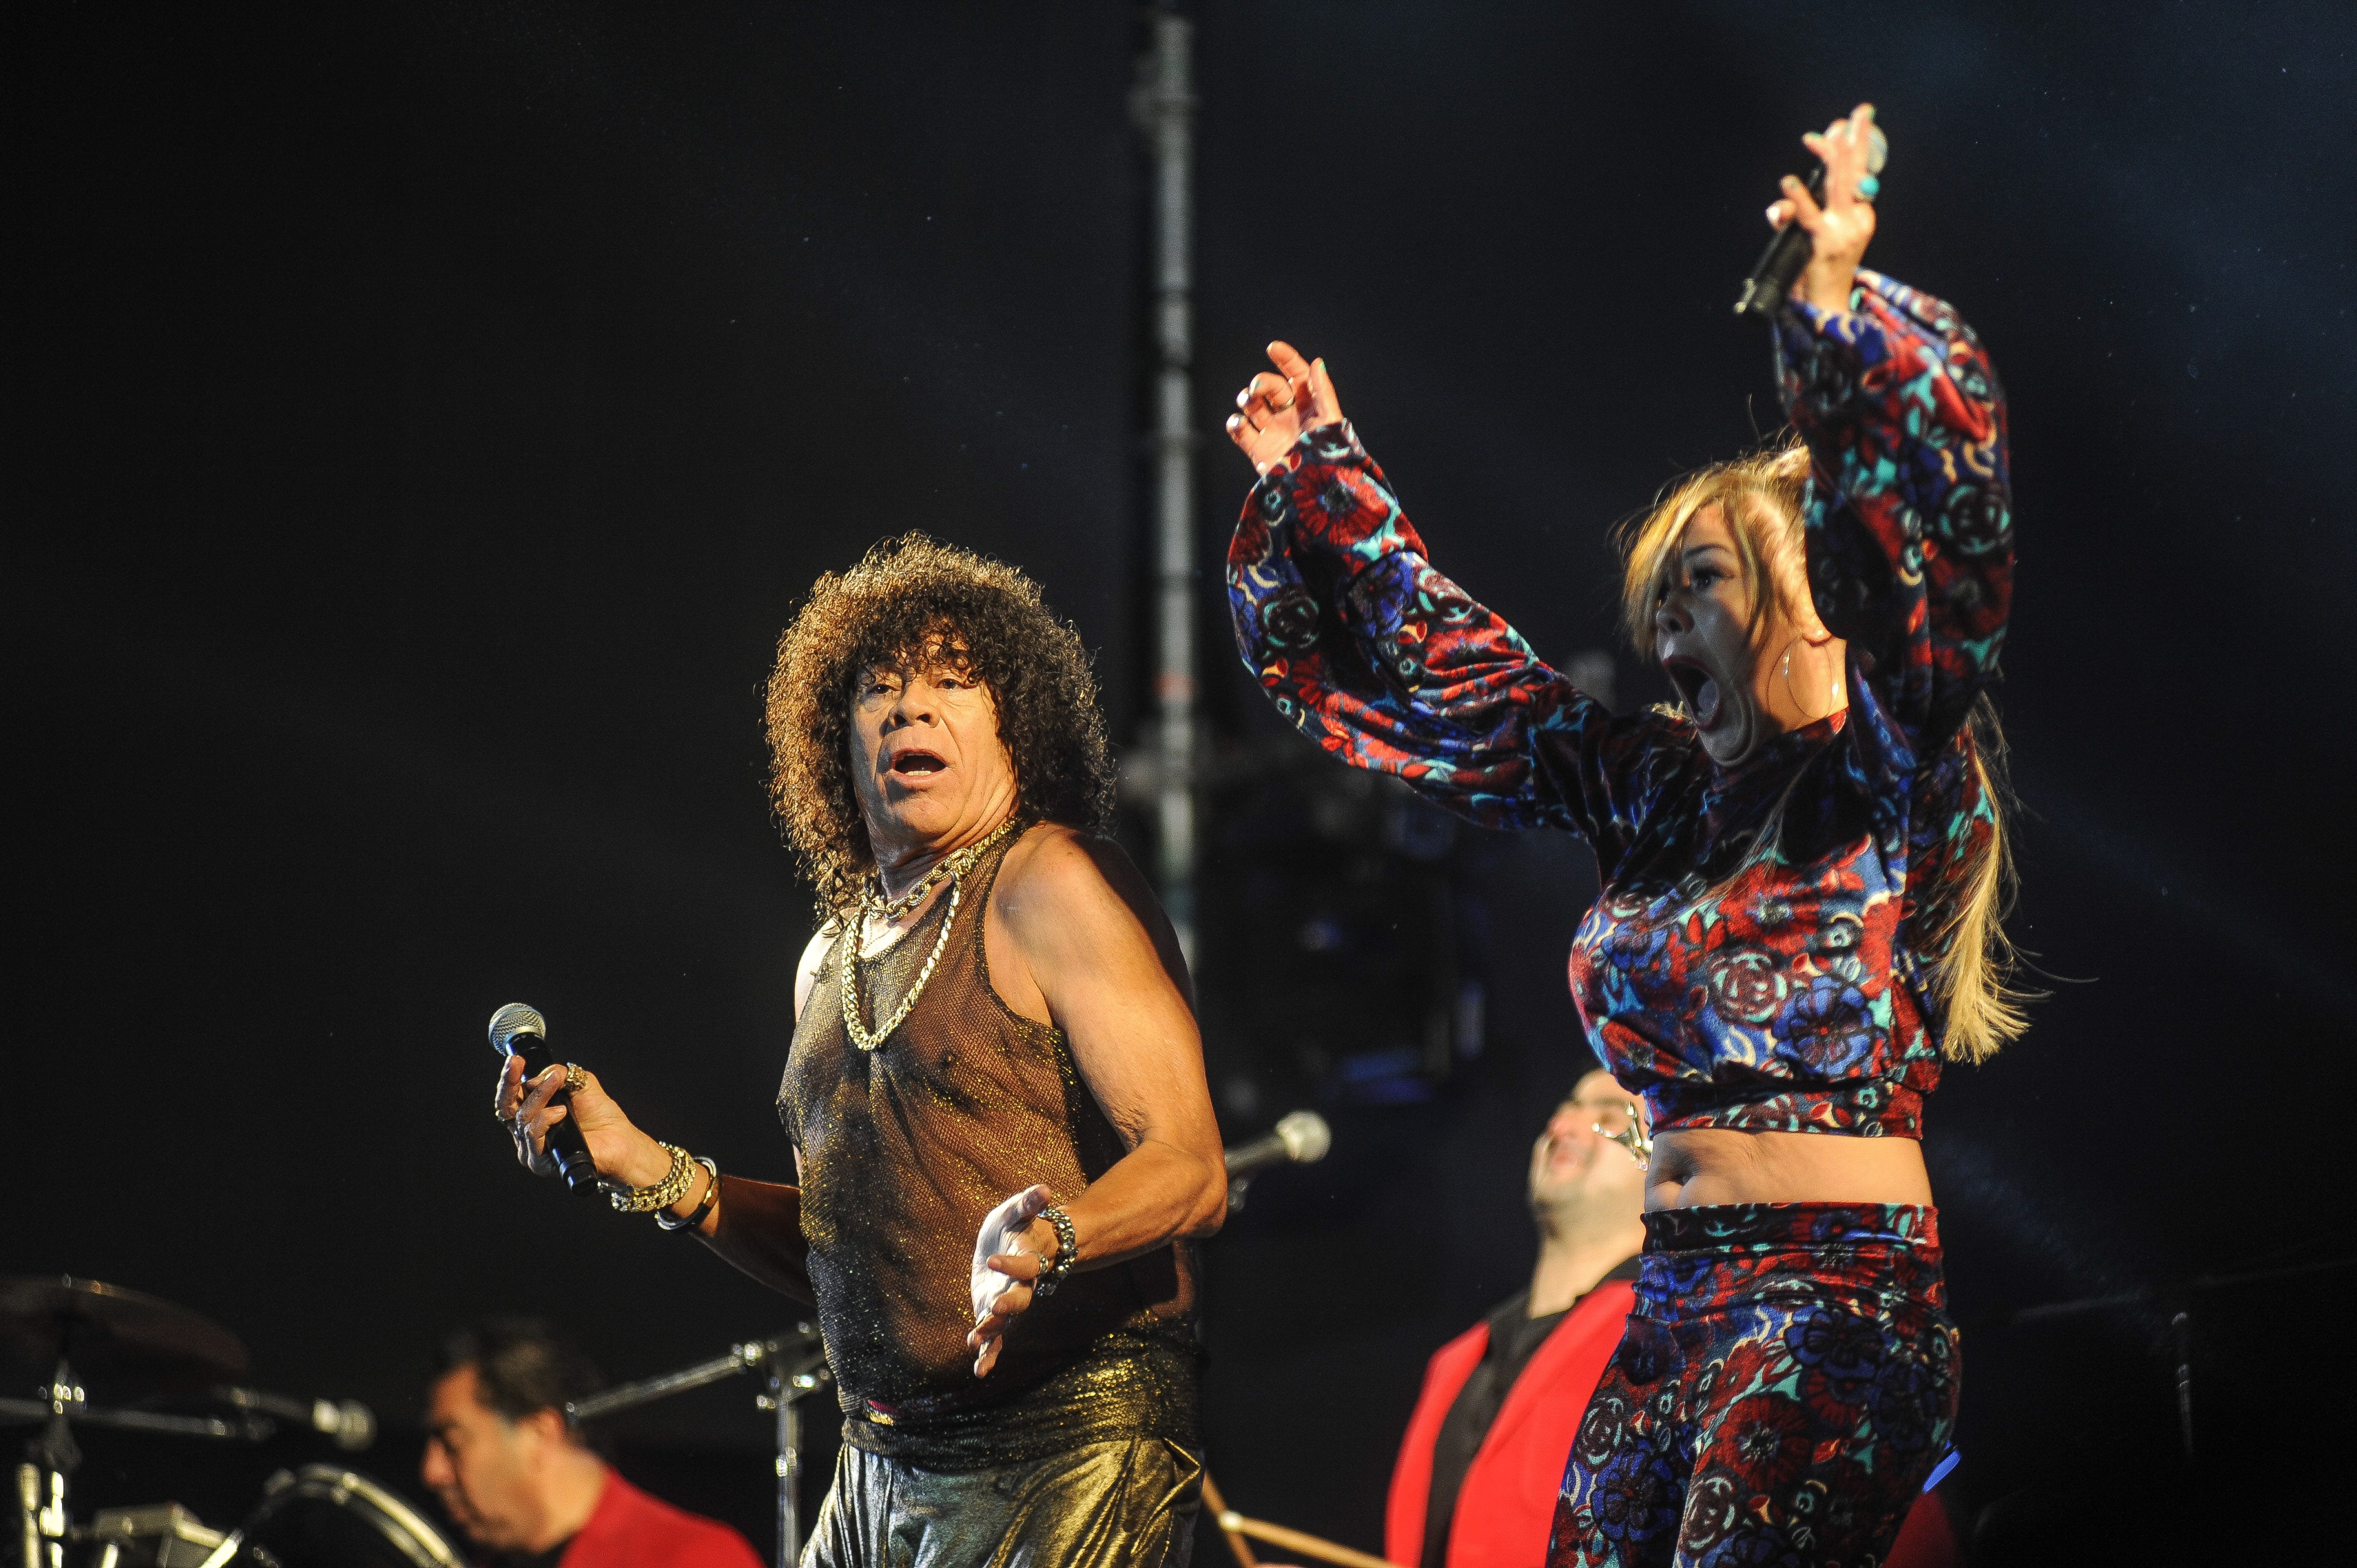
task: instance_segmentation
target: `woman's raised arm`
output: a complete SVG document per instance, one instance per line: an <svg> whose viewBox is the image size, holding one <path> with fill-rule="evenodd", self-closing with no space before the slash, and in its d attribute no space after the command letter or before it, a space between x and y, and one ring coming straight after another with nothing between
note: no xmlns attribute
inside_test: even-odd
<svg viewBox="0 0 2357 1568"><path fill-rule="evenodd" d="M1820 616L1831 629L1873 657L1869 679L1920 754L1953 735L1996 669L2010 605L2014 555L2005 403L1996 374L1977 338L1946 303L1857 266L1875 228L1865 149L1872 107L1867 105L1807 145L1826 161L1825 201L1822 209L1792 179L1769 218L1803 223L1818 249L1775 333L1780 390L1787 413L1811 449L1814 481L1806 517L1812 591Z"/></svg>
<svg viewBox="0 0 2357 1568"><path fill-rule="evenodd" d="M1278 374L1262 373L1242 394L1228 433L1260 471L1228 553L1228 585L1239 650L1282 714L1327 750L1354 766L1399 777L1442 808L1488 826L1562 828L1583 834L1609 865L1641 820L1658 768L1648 765L1667 740L1667 725L1649 714L1618 720L1542 660L1512 628L1435 569L1386 478L1343 419L1327 370L1279 342L1269 347Z"/></svg>

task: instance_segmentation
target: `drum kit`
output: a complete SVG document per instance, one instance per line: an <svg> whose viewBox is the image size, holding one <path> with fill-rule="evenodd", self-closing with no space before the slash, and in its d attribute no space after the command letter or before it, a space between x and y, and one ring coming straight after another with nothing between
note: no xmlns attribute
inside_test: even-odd
<svg viewBox="0 0 2357 1568"><path fill-rule="evenodd" d="M70 1277L0 1278L0 1345L24 1362L50 1369L37 1399L0 1398L0 1423L29 1423L37 1429L15 1474L22 1568L462 1568L464 1560L428 1522L398 1497L356 1472L323 1463L275 1475L242 1528L227 1533L210 1529L178 1503L103 1509L85 1523L69 1512L69 1487L82 1457L75 1428L107 1428L219 1441L258 1442L274 1434L282 1419L308 1424L347 1449L364 1447L374 1436L374 1419L358 1404L303 1401L237 1385L250 1366L246 1349L231 1332L183 1306L110 1284ZM200 1414L142 1408L174 1396L209 1405L222 1413ZM112 1407L91 1403L84 1378L130 1402Z"/></svg>
<svg viewBox="0 0 2357 1568"><path fill-rule="evenodd" d="M105 1509L81 1521L69 1511L69 1489L82 1457L75 1429L105 1428L217 1441L262 1442L285 1423L316 1430L347 1450L368 1447L376 1431L367 1408L350 1402L304 1401L238 1385L251 1365L245 1348L231 1332L190 1310L156 1297L91 1280L56 1276L0 1278L0 1358L49 1369L35 1399L0 1398L0 1425L27 1424L36 1430L14 1475L20 1543L0 1559L17 1568L462 1568L468 1558L397 1493L355 1470L323 1462L276 1473L236 1530L212 1530L179 1503ZM800 1402L829 1382L815 1328L805 1322L773 1338L732 1346L726 1355L670 1373L607 1390L567 1409L568 1419L583 1423L734 1376L759 1379L758 1404L777 1417L780 1563L792 1563L802 1541L796 1495L802 1475ZM151 1408L163 1400L210 1407L214 1414ZM85 1379L126 1403L91 1403Z"/></svg>

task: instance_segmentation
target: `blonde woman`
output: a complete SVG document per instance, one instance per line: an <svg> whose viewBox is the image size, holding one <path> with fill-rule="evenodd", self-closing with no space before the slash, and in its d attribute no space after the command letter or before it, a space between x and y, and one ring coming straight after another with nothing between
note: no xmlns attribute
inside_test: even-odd
<svg viewBox="0 0 2357 1568"><path fill-rule="evenodd" d="M1631 1318L1578 1431L1555 1520L1550 1563L1862 1563L1883 1555L1952 1432L1959 1369L1921 1138L1921 1104L1946 1059L1981 1059L2021 1029L1996 918L2007 859L1986 699L2008 613L2012 553L2004 405L1979 343L1946 305L1858 267L1874 226L1870 105L1804 142L1827 164L1824 206L1789 177L1769 218L1807 229L1813 256L1773 331L1781 389L1798 442L1690 476L1622 534L1627 632L1677 687L1681 706L1614 718L1541 661L1513 629L1436 571L1386 481L1342 417L1326 368L1277 343L1228 427L1261 474L1231 547L1229 582L1241 650L1280 711L1328 750L1486 825L1575 831L1595 848L1604 887L1574 939L1570 984L1598 1054L1652 1109L1646 1247Z"/></svg>

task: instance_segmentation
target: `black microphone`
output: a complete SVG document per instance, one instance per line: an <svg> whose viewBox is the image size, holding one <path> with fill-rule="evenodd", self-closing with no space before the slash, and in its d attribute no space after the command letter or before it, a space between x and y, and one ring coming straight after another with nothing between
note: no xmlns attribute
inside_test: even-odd
<svg viewBox="0 0 2357 1568"><path fill-rule="evenodd" d="M1772 318L1783 305L1813 253L1811 235L1795 220L1775 232L1740 291L1734 307L1736 315L1763 320ZM1878 126L1871 126L1867 165L1868 175L1878 175L1887 163L1888 142ZM1823 204L1825 166L1819 160L1807 178L1806 188L1812 199Z"/></svg>
<svg viewBox="0 0 2357 1568"><path fill-rule="evenodd" d="M1313 1111L1297 1111L1283 1117L1270 1133L1224 1151L1224 1162L1229 1182L1229 1210L1243 1208L1246 1189L1255 1174L1286 1164L1310 1164L1322 1159L1331 1145L1331 1131L1324 1119Z"/></svg>
<svg viewBox="0 0 2357 1568"><path fill-rule="evenodd" d="M500 1056L513 1056L523 1061L527 1080L556 1064L546 1041L544 1019L532 1006L519 1003L504 1005L492 1015L489 1030L490 1044ZM571 1191L595 1190L600 1176L576 1120L569 1115L551 1128L545 1142ZM566 1104L569 1091L560 1087L548 1101L551 1105Z"/></svg>

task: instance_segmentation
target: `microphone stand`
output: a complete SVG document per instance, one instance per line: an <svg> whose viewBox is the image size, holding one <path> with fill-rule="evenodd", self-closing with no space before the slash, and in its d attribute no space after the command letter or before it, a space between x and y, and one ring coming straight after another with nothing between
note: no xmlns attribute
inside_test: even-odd
<svg viewBox="0 0 2357 1568"><path fill-rule="evenodd" d="M576 1424L734 1377L758 1372L763 1375L763 1391L756 1397L757 1409L775 1412L778 1541L777 1568L795 1568L802 1543L798 1495L802 1473L800 1402L832 1381L815 1328L804 1321L787 1333L768 1339L734 1345L722 1356L667 1373L622 1384L567 1405L567 1419Z"/></svg>

